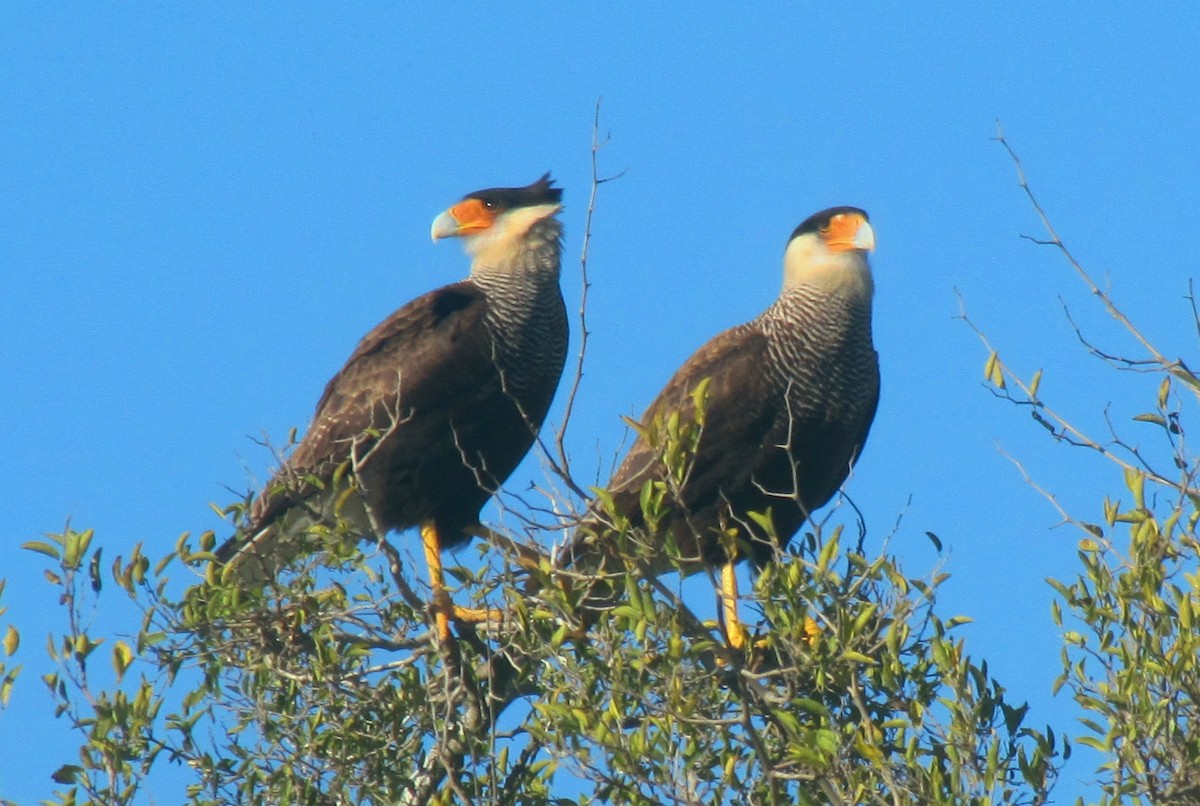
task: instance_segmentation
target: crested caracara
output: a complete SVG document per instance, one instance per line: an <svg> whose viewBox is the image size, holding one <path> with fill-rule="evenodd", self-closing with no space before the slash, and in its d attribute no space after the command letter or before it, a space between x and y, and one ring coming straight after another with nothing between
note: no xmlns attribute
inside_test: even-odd
<svg viewBox="0 0 1200 806"><path fill-rule="evenodd" d="M785 250L783 288L777 300L754 320L720 333L685 361L643 415L636 440L608 484L612 511L595 503L559 557L559 564L586 574L622 569L612 516L647 538L645 569L653 575L678 566L687 572L720 566L728 639L739 647L745 639L736 620L736 588L732 564L745 556L758 566L772 558L814 511L826 503L844 482L866 439L878 402L880 376L871 331L873 283L866 253L874 248L874 234L865 212L847 206L816 213L795 228ZM671 439L682 441L689 425L698 439L683 467L668 468L663 456ZM661 519L651 531L643 515L642 493L649 483L651 497L661 496ZM671 559L661 551L668 532L680 556ZM770 528L748 514L765 516Z"/></svg>
<svg viewBox="0 0 1200 806"><path fill-rule="evenodd" d="M479 526L479 511L531 448L558 386L568 344L567 316L559 285L561 242L561 190L553 187L548 174L526 187L488 189L471 193L433 220L431 238L461 237L472 262L469 277L413 299L369 332L324 390L306 435L251 507L248 525L216 551L228 574L244 581L264 581L305 549L304 530L318 522L332 523L335 513L364 533L419 527L430 569L439 637L446 639L448 599L441 577L439 549L465 542ZM348 471L357 484L351 495L335 481Z"/></svg>

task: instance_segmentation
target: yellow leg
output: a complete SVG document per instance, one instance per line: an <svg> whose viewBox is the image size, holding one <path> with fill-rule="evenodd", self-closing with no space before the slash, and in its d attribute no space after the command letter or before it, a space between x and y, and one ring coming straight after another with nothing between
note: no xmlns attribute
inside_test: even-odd
<svg viewBox="0 0 1200 806"><path fill-rule="evenodd" d="M821 628L818 622L810 616L806 616L804 628L805 636L805 642L811 647L815 645L821 636Z"/></svg>
<svg viewBox="0 0 1200 806"><path fill-rule="evenodd" d="M734 562L729 562L722 565L721 572L721 589L722 611L727 639L731 647L738 650L744 650L749 643L749 634L738 616L738 588ZM810 647L815 645L821 635L821 628L817 621L810 616L806 616L804 628L804 640ZM765 646L765 639L760 639L755 645L757 649Z"/></svg>
<svg viewBox="0 0 1200 806"><path fill-rule="evenodd" d="M722 565L721 574L721 587L722 609L727 640L734 649L743 650L748 642L748 634L738 615L738 589L734 562L728 562Z"/></svg>
<svg viewBox="0 0 1200 806"><path fill-rule="evenodd" d="M440 538L435 525L431 520L421 524L420 530L432 591L435 630L440 642L450 641L449 619L453 618L457 621L471 623L479 623L502 620L502 614L498 611L479 609L460 608L452 604L445 585L443 568L440 557Z"/></svg>
<svg viewBox="0 0 1200 806"><path fill-rule="evenodd" d="M433 597L433 607L436 633L440 641L448 642L450 638L449 623L449 612L452 606L445 586L443 569L440 557L440 539L435 525L431 522L426 522L421 525L420 529Z"/></svg>

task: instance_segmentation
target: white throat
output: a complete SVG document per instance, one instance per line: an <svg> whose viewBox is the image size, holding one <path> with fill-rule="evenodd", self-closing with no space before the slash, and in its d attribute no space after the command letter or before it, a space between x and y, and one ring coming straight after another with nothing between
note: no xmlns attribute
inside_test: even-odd
<svg viewBox="0 0 1200 806"><path fill-rule="evenodd" d="M500 216L490 228L465 239L464 248L477 265L506 265L519 249L524 238L533 226L558 212L562 206L558 204L553 203L514 209Z"/></svg>
<svg viewBox="0 0 1200 806"><path fill-rule="evenodd" d="M804 286L813 288L823 293L851 297L863 298L869 301L873 295L874 286L866 251L858 249L831 252L817 236L805 235L793 239L788 245L784 258L783 292Z"/></svg>

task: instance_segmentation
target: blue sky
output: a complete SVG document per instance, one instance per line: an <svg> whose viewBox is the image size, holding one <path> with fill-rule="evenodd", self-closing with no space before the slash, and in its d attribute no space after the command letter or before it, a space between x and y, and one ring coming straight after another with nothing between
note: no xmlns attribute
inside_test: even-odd
<svg viewBox="0 0 1200 806"><path fill-rule="evenodd" d="M39 681L43 635L59 628L54 593L41 577L41 561L16 547L71 520L117 552L139 539L163 554L180 534L219 526L208 505L265 478L271 457L251 439L305 425L322 387L368 328L414 295L463 276L468 262L453 243L430 244L429 221L468 190L526 183L550 169L566 192L566 296L577 306L593 106L602 95L603 172L626 174L602 189L591 246L590 355L568 443L582 479L605 478L624 434L620 416L638 414L682 360L713 333L756 315L778 292L783 245L797 222L834 203L867 208L877 233L875 326L884 379L879 417L848 492L864 513L875 550L903 516L891 546L912 574L949 571L940 612L971 616L970 646L1015 698L1032 702L1031 722L1074 731L1072 703L1049 695L1060 652L1044 577L1074 574L1076 537L1000 451L1014 455L1073 512L1099 521L1102 494L1120 495L1120 475L1079 452L1052 446L1023 413L996 401L981 384L985 352L957 315L960 301L1018 370L1045 369L1042 394L1088 429L1103 430L1106 404L1121 426L1153 398L1137 380L1117 379L1079 351L1061 305L1101 344L1130 349L1057 254L1018 237L1040 232L1006 155L992 139L1000 119L1062 236L1169 355L1195 352L1186 283L1195 274L1200 77L1194 51L1200 16L1194 6L1013 3L974 8L938 3L920 10L804 4L716 13L690 6L492 4L416 12L397 6L7 4L0 12L0 389L0 452L9 471L4 602L24 634L25 675L0 723L0 745L9 748L0 795L26 804L52 791L48 773L70 757L72 746ZM1059 802L1086 791L1093 759L1081 754L1065 771ZM939 557L923 535L928 529L947 545ZM512 484L541 476L529 462Z"/></svg>

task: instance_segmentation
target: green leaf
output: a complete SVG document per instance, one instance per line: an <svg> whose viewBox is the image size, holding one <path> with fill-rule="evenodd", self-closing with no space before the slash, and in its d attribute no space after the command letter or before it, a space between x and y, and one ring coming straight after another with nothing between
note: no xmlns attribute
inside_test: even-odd
<svg viewBox="0 0 1200 806"><path fill-rule="evenodd" d="M1002 390L1006 388L1003 367L996 351L992 351L985 364L985 378L995 386Z"/></svg>
<svg viewBox="0 0 1200 806"><path fill-rule="evenodd" d="M829 715L829 710L827 706L816 700L805 697L799 697L791 701L790 705L794 706L819 717L825 717Z"/></svg>
<svg viewBox="0 0 1200 806"><path fill-rule="evenodd" d="M42 541L29 541L22 544L22 548L45 555L57 561L61 556L58 548Z"/></svg>
<svg viewBox="0 0 1200 806"><path fill-rule="evenodd" d="M1160 410L1165 410L1167 405L1169 395L1171 386L1171 377L1168 375L1163 378L1158 391L1157 400L1157 405Z"/></svg>
<svg viewBox="0 0 1200 806"><path fill-rule="evenodd" d="M113 664L118 681L122 679L133 660L133 653L129 646L123 641L118 640L113 647Z"/></svg>
<svg viewBox="0 0 1200 806"><path fill-rule="evenodd" d="M1135 507L1140 508L1144 508L1144 491L1145 475L1141 472L1134 468L1126 468L1124 472L1125 485L1133 494Z"/></svg>
<svg viewBox="0 0 1200 806"><path fill-rule="evenodd" d="M79 774L83 772L83 767L71 764L60 766L51 776L53 781L60 784L72 784L76 782Z"/></svg>
<svg viewBox="0 0 1200 806"><path fill-rule="evenodd" d="M1029 392L1028 390L1029 397L1036 398L1042 378L1042 370L1038 369L1034 374L1028 386Z"/></svg>
<svg viewBox="0 0 1200 806"><path fill-rule="evenodd" d="M692 401L695 412L695 422L702 427L705 423L709 387L712 381L711 376L701 380L692 391Z"/></svg>
<svg viewBox="0 0 1200 806"><path fill-rule="evenodd" d="M0 681L0 706L8 706L16 678L22 667L18 666L7 673Z"/></svg>

